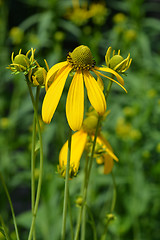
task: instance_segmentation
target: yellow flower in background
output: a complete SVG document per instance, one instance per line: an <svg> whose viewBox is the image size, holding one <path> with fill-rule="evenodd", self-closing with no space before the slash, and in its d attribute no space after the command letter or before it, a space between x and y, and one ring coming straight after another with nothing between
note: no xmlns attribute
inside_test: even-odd
<svg viewBox="0 0 160 240"><path fill-rule="evenodd" d="M127 18L127 16L122 13L118 13L114 15L113 18L113 22L117 24L119 23L123 23L126 22Z"/></svg>
<svg viewBox="0 0 160 240"><path fill-rule="evenodd" d="M90 9L89 11L94 23L100 25L104 24L107 16L108 15L108 11L105 5L101 3L93 3L92 5L91 3Z"/></svg>
<svg viewBox="0 0 160 240"><path fill-rule="evenodd" d="M95 66L95 60L94 62L90 49L86 46L82 45L76 48L75 48L73 52L68 54L67 61L55 64L48 72L46 79L46 94L43 102L42 109L42 117L44 122L49 123L51 120L56 109L63 91L66 80L68 76L71 71L75 73L70 86L67 97L66 104L66 113L67 119L71 129L75 131L80 129L82 125L83 120L84 108L84 83L87 90L87 94L90 102L93 107L98 113L99 115L103 115L106 110L106 103L105 98L103 92L103 84L102 80L100 76L101 75L115 82L119 85L124 89L124 87L119 83L123 81L122 77L110 68L102 67L99 68ZM99 72L102 71L108 72L114 74L119 82L101 73ZM97 77L97 82L95 79L90 72L90 71L94 72Z"/></svg>
<svg viewBox="0 0 160 240"><path fill-rule="evenodd" d="M87 10L87 6L85 5L81 7L77 6L76 5L73 9L69 10L67 14L66 13L66 17L72 21L72 22L78 26L81 26L87 23L88 19L92 16L90 16L90 12Z"/></svg>
<svg viewBox="0 0 160 240"><path fill-rule="evenodd" d="M24 32L21 28L17 27L12 27L9 33L9 35L11 39L13 44L17 45L21 43L23 41L24 37Z"/></svg>
<svg viewBox="0 0 160 240"><path fill-rule="evenodd" d="M77 175L78 169L79 169L80 161L82 155L85 149L88 153L88 155L90 155L93 143L95 129L97 124L98 116L93 111L92 113L94 114L90 114L84 121L81 129L75 133L73 134L71 144L70 168L69 172L70 174L70 178ZM113 167L113 160L119 161L118 160L118 159L113 152L112 148L108 141L104 138L101 132L99 132L96 142L96 145L94 155L98 164L104 164L104 174L107 174L111 172ZM67 161L68 141L67 141L63 146L60 152L59 157L59 162L58 171L63 177L65 176Z"/></svg>

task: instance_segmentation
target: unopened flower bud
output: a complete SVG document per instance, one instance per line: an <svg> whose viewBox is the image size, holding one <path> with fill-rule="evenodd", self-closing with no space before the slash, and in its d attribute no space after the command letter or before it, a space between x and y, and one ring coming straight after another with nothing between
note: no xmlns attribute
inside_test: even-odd
<svg viewBox="0 0 160 240"><path fill-rule="evenodd" d="M16 64L21 66L25 68L27 68L29 66L30 60L27 58L29 57L27 57L23 54L20 54L16 55L13 61L13 64Z"/></svg>
<svg viewBox="0 0 160 240"><path fill-rule="evenodd" d="M32 76L33 84L37 86L40 85L42 86L45 85L45 81L47 73L47 72L44 68L40 67L38 67L35 72L34 72Z"/></svg>
<svg viewBox="0 0 160 240"><path fill-rule="evenodd" d="M95 131L97 125L98 119L96 115L92 115L88 116L88 117L84 119L83 124L83 129L87 132L91 132Z"/></svg>
<svg viewBox="0 0 160 240"><path fill-rule="evenodd" d="M113 69L125 59L120 55L114 55L109 61L109 66L112 70Z"/></svg>
<svg viewBox="0 0 160 240"><path fill-rule="evenodd" d="M75 201L77 207L81 207L83 203L83 199L80 195Z"/></svg>

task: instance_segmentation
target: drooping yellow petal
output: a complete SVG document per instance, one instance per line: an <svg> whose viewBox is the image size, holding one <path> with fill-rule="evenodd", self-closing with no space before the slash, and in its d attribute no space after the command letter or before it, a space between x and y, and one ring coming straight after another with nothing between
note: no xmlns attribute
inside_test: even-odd
<svg viewBox="0 0 160 240"><path fill-rule="evenodd" d="M104 174L109 174L112 170L114 163L112 158L109 154L105 154L104 157Z"/></svg>
<svg viewBox="0 0 160 240"><path fill-rule="evenodd" d="M110 68L106 67L95 67L96 70L107 72L112 74L116 76L117 80L119 81L122 86L124 86L124 80L117 72Z"/></svg>
<svg viewBox="0 0 160 240"><path fill-rule="evenodd" d="M84 91L83 76L81 71L80 70L76 72L73 78L68 92L66 104L66 114L68 122L70 126L73 131L76 131L80 129L82 125L84 112Z"/></svg>
<svg viewBox="0 0 160 240"><path fill-rule="evenodd" d="M102 145L105 150L114 160L118 161L118 159L113 152L112 148L108 141L104 138L102 134L97 137L97 142L101 145Z"/></svg>
<svg viewBox="0 0 160 240"><path fill-rule="evenodd" d="M46 91L48 90L48 83L58 70L59 70L63 67L68 65L68 62L66 61L62 62L56 64L52 67L50 68L47 74L45 85Z"/></svg>
<svg viewBox="0 0 160 240"><path fill-rule="evenodd" d="M70 164L70 168L71 167L76 171L78 171L79 165L80 163L80 159L84 150L87 139L87 133L82 130L80 130L72 135L71 146ZM66 141L66 142L63 146L60 152L59 157L59 164L60 168L64 167L65 166L66 168L67 163L67 159L68 145L68 141Z"/></svg>
<svg viewBox="0 0 160 240"><path fill-rule="evenodd" d="M44 122L49 123L50 123L51 119L52 118L55 111L57 107L59 101L62 94L63 89L68 75L72 68L70 66L66 66L59 70L59 71L58 75L47 91L43 101L42 110L42 118Z"/></svg>
<svg viewBox="0 0 160 240"><path fill-rule="evenodd" d="M87 89L88 98L89 98L91 104L96 111L101 115L103 115L105 113L106 109L106 101L103 93L99 85L95 79L88 71L84 71L84 77L85 85Z"/></svg>
<svg viewBox="0 0 160 240"><path fill-rule="evenodd" d="M93 71L97 76L97 82L99 85L102 91L104 90L104 84L102 80L102 79L98 73L98 72L93 70Z"/></svg>
<svg viewBox="0 0 160 240"><path fill-rule="evenodd" d="M127 93L127 90L117 81L112 78L109 77L99 72L100 75L104 77L109 79L110 80L114 82L118 85Z"/></svg>

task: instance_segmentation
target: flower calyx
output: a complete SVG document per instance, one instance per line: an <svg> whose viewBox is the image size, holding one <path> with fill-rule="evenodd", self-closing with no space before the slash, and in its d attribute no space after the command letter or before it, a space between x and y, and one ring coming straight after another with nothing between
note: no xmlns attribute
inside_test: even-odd
<svg viewBox="0 0 160 240"><path fill-rule="evenodd" d="M74 167L76 166L71 166L70 164L69 173L69 177L70 181L73 177L76 177L78 172L78 168ZM60 164L58 165L57 166L57 170L60 175L64 178L65 178L66 172L66 166L65 165L61 166Z"/></svg>

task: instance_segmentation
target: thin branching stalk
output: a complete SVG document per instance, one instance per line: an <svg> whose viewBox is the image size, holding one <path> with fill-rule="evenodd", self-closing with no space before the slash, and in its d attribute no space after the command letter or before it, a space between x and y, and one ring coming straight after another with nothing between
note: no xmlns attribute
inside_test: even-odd
<svg viewBox="0 0 160 240"><path fill-rule="evenodd" d="M86 205L84 202L84 205L82 215L82 220L81 235L81 240L85 240L86 226ZM84 172L84 182L83 186L82 193L83 194L86 184L88 173L88 166L89 158L87 153L86 155L85 165Z"/></svg>
<svg viewBox="0 0 160 240"><path fill-rule="evenodd" d="M69 172L70 164L71 148L71 144L72 134L72 130L73 129L69 128L68 145L67 162L65 178L65 184L64 195L63 212L62 224L61 239L64 240L65 240L66 228L66 224L67 210L68 198L68 194L69 178Z"/></svg>
<svg viewBox="0 0 160 240"><path fill-rule="evenodd" d="M71 238L71 240L74 240L74 236L73 225L73 220L72 216L71 203L70 198L69 187L68 189L68 208L69 212L70 224Z"/></svg>
<svg viewBox="0 0 160 240"><path fill-rule="evenodd" d="M31 198L32 212L33 217L34 215L35 198L35 161L36 153L35 155L36 139L36 114L34 111L33 124L32 141L31 158ZM39 99L40 87L37 87L36 91L36 95L35 104L36 109L38 109L38 103ZM33 240L37 239L36 238L36 232L34 228L33 235Z"/></svg>
<svg viewBox="0 0 160 240"><path fill-rule="evenodd" d="M13 206L12 203L10 195L4 180L2 175L1 174L0 172L0 179L1 181L5 192L9 203L12 215L13 221L14 226L17 240L20 240L19 236L18 229L16 221L16 219Z"/></svg>
<svg viewBox="0 0 160 240"><path fill-rule="evenodd" d="M31 97L32 103L34 109L36 120L38 132L40 145L40 169L38 183L37 191L35 201L34 211L33 213L31 226L28 238L28 240L31 240L32 238L33 232L34 232L36 216L37 214L38 208L40 197L42 181L43 165L43 149L42 138L40 125L38 117L38 114L34 98L30 84L27 80L27 82L29 91Z"/></svg>

